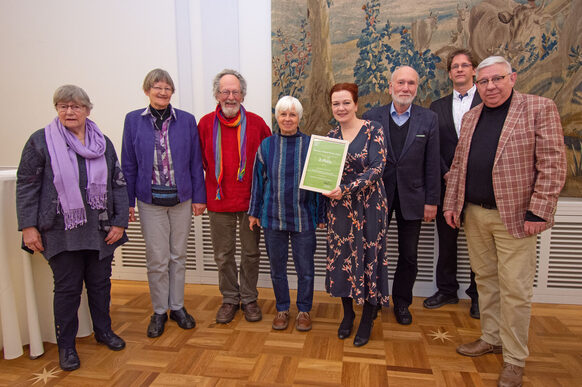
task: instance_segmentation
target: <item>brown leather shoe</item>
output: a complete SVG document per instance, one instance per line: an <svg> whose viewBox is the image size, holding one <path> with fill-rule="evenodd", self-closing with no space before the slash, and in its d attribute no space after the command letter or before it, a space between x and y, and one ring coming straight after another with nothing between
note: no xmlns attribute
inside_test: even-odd
<svg viewBox="0 0 582 387"><path fill-rule="evenodd" d="M308 312L299 312L296 318L296 329L299 331L308 331L312 329L312 322L310 316Z"/></svg>
<svg viewBox="0 0 582 387"><path fill-rule="evenodd" d="M289 317L289 311L279 311L276 317L273 319L272 328L276 330L283 330L287 328L288 327Z"/></svg>
<svg viewBox="0 0 582 387"><path fill-rule="evenodd" d="M257 302L255 301L254 301L247 304L243 304L242 306L243 312L244 310L245 319L250 322L256 322L261 320L262 318L262 313L260 308Z"/></svg>
<svg viewBox="0 0 582 387"><path fill-rule="evenodd" d="M232 321L236 313L239 308L238 304L223 303L219 309L216 315L216 322L219 323L226 324Z"/></svg>
<svg viewBox="0 0 582 387"><path fill-rule="evenodd" d="M480 339L473 342L464 344L457 347L456 351L460 354L466 356L475 357L490 353L498 354L502 353L502 345L492 345Z"/></svg>
<svg viewBox="0 0 582 387"><path fill-rule="evenodd" d="M498 387L521 387L522 385L523 372L524 368L519 366L504 362L502 371L500 374L498 381Z"/></svg>

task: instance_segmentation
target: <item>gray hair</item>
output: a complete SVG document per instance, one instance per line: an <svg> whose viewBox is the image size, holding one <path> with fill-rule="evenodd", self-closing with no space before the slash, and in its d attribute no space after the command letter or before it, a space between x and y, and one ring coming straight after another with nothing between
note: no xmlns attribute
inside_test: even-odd
<svg viewBox="0 0 582 387"><path fill-rule="evenodd" d="M168 72L159 68L157 68L150 71L146 76L143 83L143 90L146 92L150 90L154 85L155 83L160 82L164 82L168 84L171 88L173 94L175 91L175 87L172 78Z"/></svg>
<svg viewBox="0 0 582 387"><path fill-rule="evenodd" d="M275 118L278 119L281 113L294 110L297 114L300 121L303 113L303 108L301 103L297 98L290 96L282 96L278 101L275 107Z"/></svg>
<svg viewBox="0 0 582 387"><path fill-rule="evenodd" d="M511 65L504 57L500 56L490 56L480 62L476 69L476 77L478 77L479 71L484 68L492 65L499 64L505 65L509 74L513 73L513 70Z"/></svg>
<svg viewBox="0 0 582 387"><path fill-rule="evenodd" d="M246 97L247 88L247 84L245 79L240 73L235 70L229 69L225 69L218 73L215 77L213 81L213 95L218 99L220 79L226 75L233 75L239 80L241 89L242 98Z"/></svg>
<svg viewBox="0 0 582 387"><path fill-rule="evenodd" d="M53 96L53 103L56 108L57 103L64 102L74 102L80 105L82 105L91 110L93 106L87 93L81 88L75 85L64 85L57 88Z"/></svg>
<svg viewBox="0 0 582 387"><path fill-rule="evenodd" d="M417 84L418 83L420 82L420 78L418 72L411 66L405 65L401 65L403 66L397 66L392 73L390 78L390 82L392 82L394 77L394 74L399 70L405 68L409 68L413 70L416 75Z"/></svg>

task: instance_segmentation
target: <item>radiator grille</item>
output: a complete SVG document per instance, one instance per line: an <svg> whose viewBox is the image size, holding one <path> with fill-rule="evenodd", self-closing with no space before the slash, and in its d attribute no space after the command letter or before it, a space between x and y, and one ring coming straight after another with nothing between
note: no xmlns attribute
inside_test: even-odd
<svg viewBox="0 0 582 387"><path fill-rule="evenodd" d="M536 238L536 274L534 284L534 297L537 290L541 295L541 299L554 300L566 291L574 297L567 297L575 303L580 303L582 299L582 216L576 206L566 210L566 215L556 215L556 226ZM202 217L194 217L188 242L188 252L186 281L193 283L217 283L217 269L214 259L208 217L205 213ZM114 261L113 274L114 278L125 278L146 280L145 245L139 224L139 214L136 210L137 221L130 224L127 232L130 239L118 252ZM415 296L429 296L436 290L435 273L438 250L435 222L422 223L418 252L418 273L414 291ZM466 237L461 229L458 240L458 278L461 288L458 296L464 297L463 291L470 283L470 268ZM317 241L317 249L315 255L315 285L318 290L324 290L326 259L326 231L318 229L316 233ZM397 226L394 218L388 231L389 278L391 283L398 256L397 247ZM262 237L260 244L261 255L259 286L271 287L269 264ZM289 252L288 272L290 287L296 287L296 276L290 250ZM240 244L236 242L236 256L239 261Z"/></svg>

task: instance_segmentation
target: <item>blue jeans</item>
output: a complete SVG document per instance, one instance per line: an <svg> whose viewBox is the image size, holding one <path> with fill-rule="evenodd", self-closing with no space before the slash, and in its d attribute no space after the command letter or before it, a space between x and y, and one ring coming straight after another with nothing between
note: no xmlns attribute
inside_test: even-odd
<svg viewBox="0 0 582 387"><path fill-rule="evenodd" d="M287 277L287 267L289 239L291 240L292 254L298 278L297 295L297 307L300 312L309 312L312 307L314 283L314 255L316 248L316 241L315 230L299 232L274 230L264 228L264 235L267 253L270 261L271 278L276 299L276 305L277 311L287 311L290 307L290 302L289 289Z"/></svg>

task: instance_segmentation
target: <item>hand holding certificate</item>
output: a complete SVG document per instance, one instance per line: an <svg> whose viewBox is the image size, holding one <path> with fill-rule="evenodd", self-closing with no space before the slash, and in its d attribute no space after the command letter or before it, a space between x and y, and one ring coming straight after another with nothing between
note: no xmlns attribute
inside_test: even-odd
<svg viewBox="0 0 582 387"><path fill-rule="evenodd" d="M328 193L337 187L340 183L344 167L348 146L348 141L315 135L312 135L305 164L303 170L300 184L300 188L322 193Z"/></svg>

